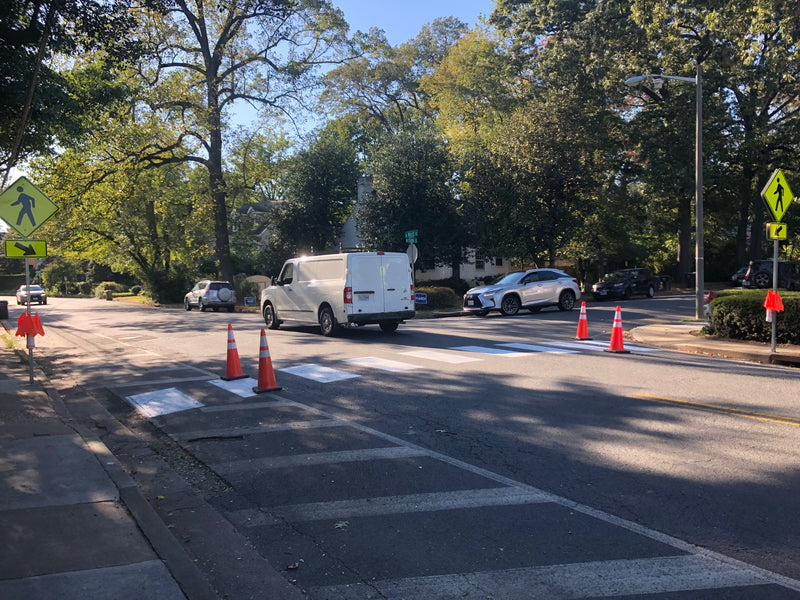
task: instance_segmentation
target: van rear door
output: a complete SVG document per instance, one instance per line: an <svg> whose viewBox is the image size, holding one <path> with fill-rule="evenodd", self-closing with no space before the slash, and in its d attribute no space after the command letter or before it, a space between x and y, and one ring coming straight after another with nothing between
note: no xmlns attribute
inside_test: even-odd
<svg viewBox="0 0 800 600"><path fill-rule="evenodd" d="M384 303L383 312L406 312L414 309L414 305L411 288L412 284L410 265L408 255L399 253L394 253L381 256L382 262L383 285L384 293Z"/></svg>
<svg viewBox="0 0 800 600"><path fill-rule="evenodd" d="M348 314L366 315L384 312L384 302L382 256L372 253L352 254L348 256L348 284L351 289L352 299L352 304L346 304Z"/></svg>

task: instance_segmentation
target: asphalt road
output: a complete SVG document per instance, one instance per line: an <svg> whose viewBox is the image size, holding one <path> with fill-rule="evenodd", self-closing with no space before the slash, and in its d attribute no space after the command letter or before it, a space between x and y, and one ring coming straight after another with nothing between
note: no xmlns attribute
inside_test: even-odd
<svg viewBox="0 0 800 600"><path fill-rule="evenodd" d="M574 342L579 311L414 321L387 335L374 326L348 330L336 338L323 338L311 327L268 331L270 355L281 392L257 395L215 380L225 373L227 325L232 323L244 373L257 377L260 316L127 306L117 302L53 299L39 310L47 333L34 353L59 385L98 396L118 420L150 441L256 552L311 598L609 597L660 592L675 598L800 598L800 520L797 515L800 375L796 371L671 353L627 344L628 354L606 353L616 303L591 303L587 322L595 343ZM622 303L624 329L693 314L693 297L674 296ZM216 558L186 510L164 501L159 512L176 532L186 532L185 543L222 587L236 585L213 570ZM159 487L150 480L152 498L158 505ZM185 401L188 410L169 411ZM252 580L241 574L240 589Z"/></svg>

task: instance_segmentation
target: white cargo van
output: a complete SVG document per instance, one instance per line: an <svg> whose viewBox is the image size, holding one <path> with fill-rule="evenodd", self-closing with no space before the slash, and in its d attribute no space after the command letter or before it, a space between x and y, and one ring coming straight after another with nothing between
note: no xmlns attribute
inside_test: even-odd
<svg viewBox="0 0 800 600"><path fill-rule="evenodd" d="M415 311L412 272L406 253L366 252L314 256L295 258L286 261L278 277L271 286L262 291L260 307L266 324L270 329L277 329L281 323L318 324L323 334L329 336L335 334L337 326L379 324L383 331L393 332L404 319L414 318Z"/></svg>

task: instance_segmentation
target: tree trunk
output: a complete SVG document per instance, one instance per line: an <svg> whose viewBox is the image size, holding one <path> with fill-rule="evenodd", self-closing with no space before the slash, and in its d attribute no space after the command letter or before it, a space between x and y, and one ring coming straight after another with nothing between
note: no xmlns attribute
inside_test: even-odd
<svg viewBox="0 0 800 600"><path fill-rule="evenodd" d="M221 113L216 76L217 69L210 64L207 69L207 80L209 141L208 158L209 185L214 211L215 248L218 264L218 278L233 283L233 272L228 229L227 200L227 191L223 171L223 159Z"/></svg>
<svg viewBox="0 0 800 600"><path fill-rule="evenodd" d="M761 201L754 201L752 208L752 223L750 241L750 260L757 260L762 258L763 254L764 226L764 217L765 209ZM767 181L767 174L761 174L757 177L756 186L757 193L760 193Z"/></svg>

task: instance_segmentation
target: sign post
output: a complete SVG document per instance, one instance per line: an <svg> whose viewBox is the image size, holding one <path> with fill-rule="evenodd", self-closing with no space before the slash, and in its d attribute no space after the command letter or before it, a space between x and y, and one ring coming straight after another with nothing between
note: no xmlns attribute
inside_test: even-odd
<svg viewBox="0 0 800 600"><path fill-rule="evenodd" d="M5 244L6 257L30 259L47 256L46 242L26 239L51 217L58 209L50 199L25 177L20 177L0 194L0 217L25 239L21 240L7 240ZM35 333L28 332L26 336L29 359L30 383L34 383L33 349L35 345ZM30 279L29 260L25 260L25 281L26 289L30 290ZM27 294L27 323L31 323L31 294Z"/></svg>
<svg viewBox="0 0 800 600"><path fill-rule="evenodd" d="M767 238L773 240L773 292L777 293L779 274L779 239L787 239L787 229L781 222L786 211L794 198L788 183L785 177L780 169L775 169L762 191L761 195L770 214L775 222L767 224ZM777 318L773 315L771 326L771 352L775 353L777 348Z"/></svg>

